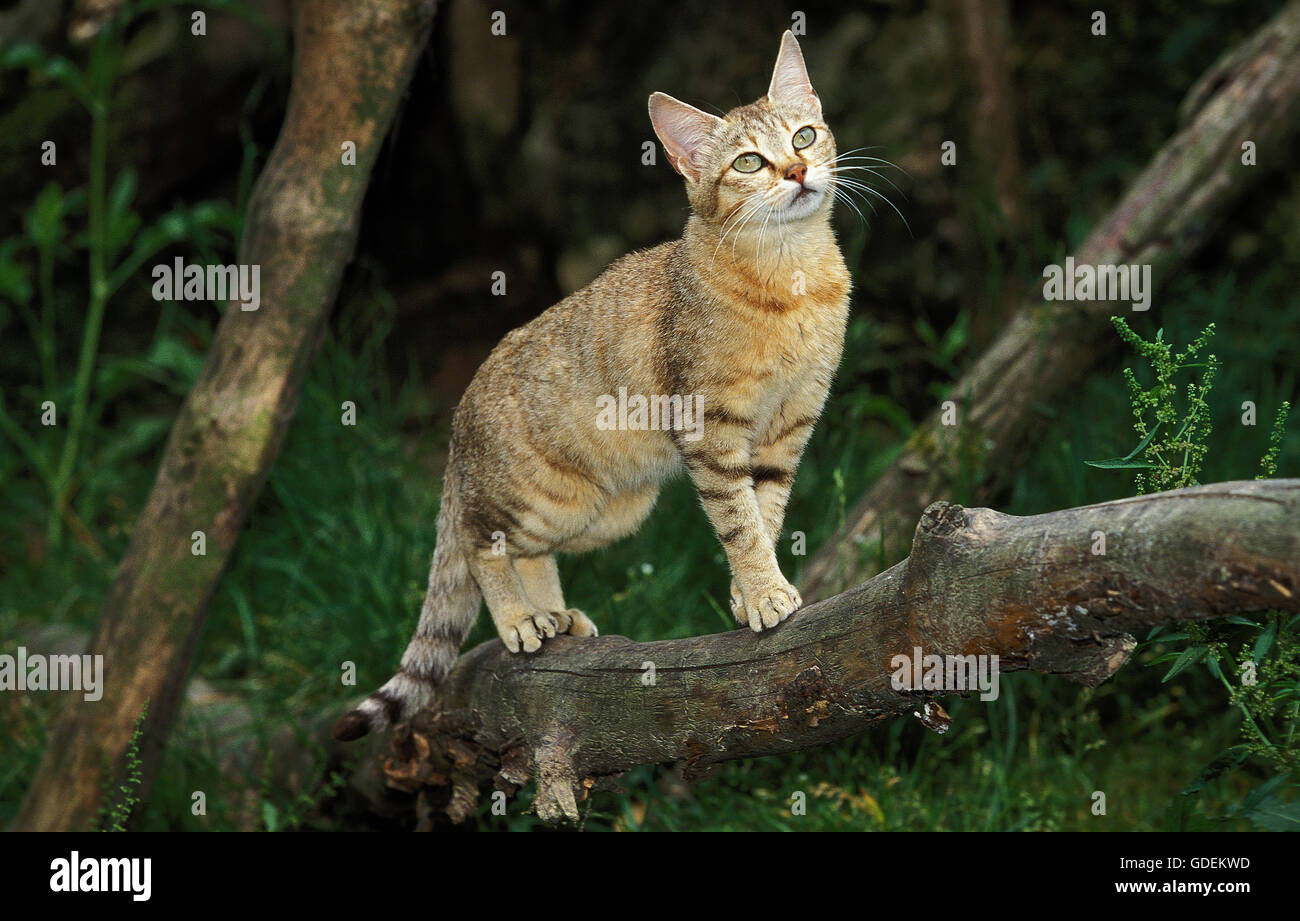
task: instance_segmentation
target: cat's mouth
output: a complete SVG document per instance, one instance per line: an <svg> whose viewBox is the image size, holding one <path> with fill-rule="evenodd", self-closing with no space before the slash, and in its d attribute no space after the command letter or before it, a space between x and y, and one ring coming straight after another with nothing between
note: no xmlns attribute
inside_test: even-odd
<svg viewBox="0 0 1300 921"><path fill-rule="evenodd" d="M810 215L818 208L824 196L824 191L820 188L806 184L800 184L793 191L784 204L782 210L783 217L787 219L796 219Z"/></svg>

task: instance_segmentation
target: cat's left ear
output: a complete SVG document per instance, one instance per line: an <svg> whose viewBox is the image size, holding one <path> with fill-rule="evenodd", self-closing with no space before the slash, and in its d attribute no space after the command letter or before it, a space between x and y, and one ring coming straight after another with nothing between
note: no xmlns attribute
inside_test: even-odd
<svg viewBox="0 0 1300 921"><path fill-rule="evenodd" d="M780 49L767 94L770 100L800 105L811 105L819 114L821 110L820 101L810 82L803 57L798 43L793 33L787 29L783 36Z"/></svg>

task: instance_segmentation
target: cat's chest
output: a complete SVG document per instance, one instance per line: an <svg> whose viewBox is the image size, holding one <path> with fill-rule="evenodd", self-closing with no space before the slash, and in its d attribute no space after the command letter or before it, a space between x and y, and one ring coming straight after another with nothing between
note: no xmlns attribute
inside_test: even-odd
<svg viewBox="0 0 1300 921"><path fill-rule="evenodd" d="M783 406L810 393L824 393L840 360L848 308L834 305L831 309L767 316L738 326L729 337L721 340L705 360L710 372L701 376L711 403L752 421L759 431L763 430Z"/></svg>
<svg viewBox="0 0 1300 921"><path fill-rule="evenodd" d="M781 312L767 311L751 315L731 341L729 360L736 366L750 369L754 373L778 381L796 382L810 372L815 373L828 364L837 365L842 350L848 313L846 297L840 299L805 303Z"/></svg>
<svg viewBox="0 0 1300 921"><path fill-rule="evenodd" d="M830 248L811 262L787 265L761 272L757 266L738 260L701 279L689 298L696 308L676 315L667 343L696 373L688 376L720 386L733 404L764 402L786 396L810 379L827 380L840 360L848 314L849 276L837 249Z"/></svg>
<svg viewBox="0 0 1300 921"><path fill-rule="evenodd" d="M838 362L848 315L849 275L836 250L808 265L763 276L749 276L747 284L727 286L722 293L730 302L735 348L734 359L748 361L765 372L782 377L798 374L799 368L809 363L819 364L828 359Z"/></svg>

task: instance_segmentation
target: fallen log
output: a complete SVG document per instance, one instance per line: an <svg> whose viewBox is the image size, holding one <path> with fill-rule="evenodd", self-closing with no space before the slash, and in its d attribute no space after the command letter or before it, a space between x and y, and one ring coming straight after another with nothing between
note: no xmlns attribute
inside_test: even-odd
<svg viewBox="0 0 1300 921"><path fill-rule="evenodd" d="M901 679L897 656L996 656L999 671L1033 670L1095 687L1123 666L1135 644L1132 634L1150 627L1268 609L1300 611L1300 479L1218 483L1025 517L938 502L921 515L908 558L862 585L801 610L782 626L759 635L744 631L642 644L615 635L586 640L558 636L534 656L512 655L495 639L463 655L441 688L435 707L395 730L382 776L389 787L417 794L426 826L435 803L457 822L474 813L481 787L492 786L512 794L531 779L538 781L537 813L547 821L578 817L578 801L625 770L644 763L681 762L685 777L698 777L720 761L786 752L829 743L913 712L937 732L948 728L938 697L949 692Z"/></svg>

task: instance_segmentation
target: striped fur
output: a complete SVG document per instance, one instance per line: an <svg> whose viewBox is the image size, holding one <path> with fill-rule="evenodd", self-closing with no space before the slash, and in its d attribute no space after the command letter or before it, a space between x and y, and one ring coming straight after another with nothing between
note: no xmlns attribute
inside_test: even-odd
<svg viewBox="0 0 1300 921"><path fill-rule="evenodd" d="M786 32L767 96L717 119L658 93L650 98L650 118L674 168L683 175L692 212L681 239L623 257L585 287L505 337L478 370L457 407L429 589L417 629L396 676L340 721L335 736L346 740L404 718L429 702L474 620L481 595L504 644L512 652L534 652L555 635L596 636L596 626L563 598L554 554L592 551L635 531L650 512L666 477L689 474L731 568L736 621L757 631L776 626L803 603L778 567L775 550L797 464L825 401L841 352L848 312L849 276L829 224L836 149L793 36ZM681 425L642 429L598 424L600 402L622 392L653 397L692 397L699 428L688 429L682 400L670 414ZM751 153L761 157L762 168L741 171L736 158ZM816 138L797 146L794 139L807 127Z"/></svg>

